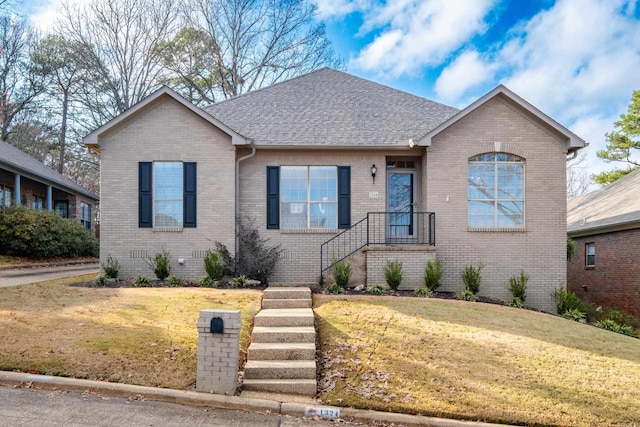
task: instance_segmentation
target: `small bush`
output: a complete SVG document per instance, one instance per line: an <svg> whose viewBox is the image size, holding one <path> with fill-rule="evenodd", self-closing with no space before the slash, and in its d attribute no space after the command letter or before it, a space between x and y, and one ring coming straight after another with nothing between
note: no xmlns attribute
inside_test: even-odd
<svg viewBox="0 0 640 427"><path fill-rule="evenodd" d="M567 260L569 261L575 256L576 250L576 244L574 240L568 237L567 238Z"/></svg>
<svg viewBox="0 0 640 427"><path fill-rule="evenodd" d="M102 268L103 268L104 274L107 278L117 278L120 266L118 261L114 259L111 255L108 255L106 263L101 264Z"/></svg>
<svg viewBox="0 0 640 427"><path fill-rule="evenodd" d="M230 282L231 287L236 288L243 288L247 287L248 283L248 278L244 275L243 275L232 278Z"/></svg>
<svg viewBox="0 0 640 427"><path fill-rule="evenodd" d="M427 262L424 273L424 280L426 288L433 292L441 285L440 281L443 273L442 268L442 262L439 260L431 260Z"/></svg>
<svg viewBox="0 0 640 427"><path fill-rule="evenodd" d="M366 290L367 294L368 293L376 295L382 295L385 293L385 289L384 285L380 284L376 284L369 287Z"/></svg>
<svg viewBox="0 0 640 427"><path fill-rule="evenodd" d="M350 263L344 259L334 263L332 268L333 270L333 277L335 281L340 287L345 288L349 282L352 271L352 267Z"/></svg>
<svg viewBox="0 0 640 427"><path fill-rule="evenodd" d="M132 284L135 287L149 287L151 286L151 282L149 278L145 276L139 275L133 279Z"/></svg>
<svg viewBox="0 0 640 427"><path fill-rule="evenodd" d="M615 321L611 319L602 319L596 323L596 326L600 328L621 334L630 336L634 336L634 328L628 325L622 325Z"/></svg>
<svg viewBox="0 0 640 427"><path fill-rule="evenodd" d="M635 318L622 310L613 308L605 308L603 312L600 320L606 319L607 320L611 320L622 326L633 326L637 324Z"/></svg>
<svg viewBox="0 0 640 427"><path fill-rule="evenodd" d="M460 300L469 301L477 301L477 297L476 296L473 292L469 290L465 290L456 294L456 298Z"/></svg>
<svg viewBox="0 0 640 427"><path fill-rule="evenodd" d="M528 274L526 274L524 270L521 270L518 276L512 276L509 280L509 289L514 299L518 299L523 305L526 300L526 289L529 278Z"/></svg>
<svg viewBox="0 0 640 427"><path fill-rule="evenodd" d="M390 288L394 291L398 289L401 283L403 278L403 274L402 270L403 266L402 262L396 260L394 261L387 261L387 262L384 268L384 273L386 282Z"/></svg>
<svg viewBox="0 0 640 427"><path fill-rule="evenodd" d="M209 288L213 288L217 287L218 282L215 280L208 276L204 276L200 279L199 284L200 286Z"/></svg>
<svg viewBox="0 0 640 427"><path fill-rule="evenodd" d="M481 263L476 266L472 265L468 265L459 272L460 276L463 281L465 288L465 290L470 292L474 295L478 294L480 289L481 281L481 272L484 267Z"/></svg>
<svg viewBox="0 0 640 427"><path fill-rule="evenodd" d="M581 306L581 302L574 292L563 289L556 289L552 294L553 298L555 301L557 314L561 315L571 310L578 310L583 312L583 310L580 310Z"/></svg>
<svg viewBox="0 0 640 427"><path fill-rule="evenodd" d="M163 251L155 254L153 258L149 257L147 263L154 273L159 280L163 280L170 276L171 268L170 264L171 258L171 254L167 251L163 249Z"/></svg>
<svg viewBox="0 0 640 427"><path fill-rule="evenodd" d="M99 287L104 287L106 284L108 279L106 275L98 275L94 281L95 285Z"/></svg>
<svg viewBox="0 0 640 427"><path fill-rule="evenodd" d="M173 276L169 276L167 280L167 283L169 287L181 287L183 284L183 280L179 277L172 275Z"/></svg>
<svg viewBox="0 0 640 427"><path fill-rule="evenodd" d="M429 297L433 295L433 291L429 288L427 287L424 287L420 288L416 288L413 292L414 295L418 297Z"/></svg>
<svg viewBox="0 0 640 427"><path fill-rule="evenodd" d="M325 287L325 293L332 294L340 294L344 293L344 288L340 286L335 282L333 282Z"/></svg>
<svg viewBox="0 0 640 427"><path fill-rule="evenodd" d="M508 306L516 308L524 308L524 303L520 298L516 297L512 297L512 298L508 300L505 304Z"/></svg>
<svg viewBox="0 0 640 427"><path fill-rule="evenodd" d="M578 309L579 308L575 308L568 310L561 314L561 317L578 322L579 323L586 323L586 314Z"/></svg>
<svg viewBox="0 0 640 427"><path fill-rule="evenodd" d="M213 251L207 250L205 255L204 260L205 271L208 277L215 281L219 280L224 276L225 269L221 262L219 253Z"/></svg>

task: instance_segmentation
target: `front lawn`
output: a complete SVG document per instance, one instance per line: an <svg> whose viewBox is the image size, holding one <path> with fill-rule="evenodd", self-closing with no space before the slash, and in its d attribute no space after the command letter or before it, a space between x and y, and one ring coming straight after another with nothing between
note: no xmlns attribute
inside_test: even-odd
<svg viewBox="0 0 640 427"><path fill-rule="evenodd" d="M249 340L249 329L260 307L262 292L252 290L237 290L229 291L201 288L126 288L109 289L74 287L70 283L92 281L96 274L0 289L0 370L15 370L54 375L178 389L192 389L195 385L197 354L197 335L196 324L200 309L206 308L241 309L243 321L241 336L241 359L245 358Z"/></svg>
<svg viewBox="0 0 640 427"><path fill-rule="evenodd" d="M447 300L392 297L346 296L315 295L314 303L324 364L320 386L327 388L320 396L324 404L505 423L584 426L607 425L637 425L640 421L640 340L546 314L496 305Z"/></svg>

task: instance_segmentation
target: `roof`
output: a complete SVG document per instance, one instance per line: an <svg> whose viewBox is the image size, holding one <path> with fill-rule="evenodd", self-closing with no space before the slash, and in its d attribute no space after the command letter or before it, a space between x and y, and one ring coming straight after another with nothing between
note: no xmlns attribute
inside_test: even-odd
<svg viewBox="0 0 640 427"><path fill-rule="evenodd" d="M243 145L248 143L247 139L200 108L191 103L179 94L166 86L161 87L131 107L91 133L83 138L83 143L88 146L90 150L99 153L99 137L103 134L145 108L160 97L169 96L194 113L226 133L231 136L233 145Z"/></svg>
<svg viewBox="0 0 640 427"><path fill-rule="evenodd" d="M3 141L0 141L0 167L10 170L28 178L51 185L69 192L83 195L94 200L100 200L96 194L90 192L70 179L64 176L17 148Z"/></svg>
<svg viewBox="0 0 640 427"><path fill-rule="evenodd" d="M568 199L567 205L567 221L568 233L573 236L586 235L633 228L640 228L640 198L637 191L640 187L640 169L639 169L597 191Z"/></svg>
<svg viewBox="0 0 640 427"><path fill-rule="evenodd" d="M458 112L458 109L329 68L323 68L313 72L208 106L205 110L222 122L251 139L257 147L279 147L312 146L317 148L342 146L355 147L408 147L410 138L416 140Z"/></svg>
<svg viewBox="0 0 640 427"><path fill-rule="evenodd" d="M498 96L505 97L547 125L547 126L566 138L567 142L567 151L573 151L584 147L587 145L584 140L563 126L503 85L501 84L453 116L449 118L427 133L418 141L418 145L430 146L433 137L442 131L463 118L490 100Z"/></svg>

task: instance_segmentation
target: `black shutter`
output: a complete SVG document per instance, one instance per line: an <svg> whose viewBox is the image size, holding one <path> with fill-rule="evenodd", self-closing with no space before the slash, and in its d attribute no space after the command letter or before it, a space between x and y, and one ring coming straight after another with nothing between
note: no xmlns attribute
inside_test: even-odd
<svg viewBox="0 0 640 427"><path fill-rule="evenodd" d="M337 168L338 172L338 229L346 229L350 227L351 212L350 205L350 166L340 166Z"/></svg>
<svg viewBox="0 0 640 427"><path fill-rule="evenodd" d="M279 167L275 166L267 166L267 229L279 229Z"/></svg>
<svg viewBox="0 0 640 427"><path fill-rule="evenodd" d="M152 195L152 162L139 162L139 227L144 228L149 228L153 226L152 213L153 212L152 207L153 200Z"/></svg>
<svg viewBox="0 0 640 427"><path fill-rule="evenodd" d="M197 190L197 162L184 162L183 165L184 180L183 197L183 215L184 213L183 227L188 228L192 228L196 227Z"/></svg>

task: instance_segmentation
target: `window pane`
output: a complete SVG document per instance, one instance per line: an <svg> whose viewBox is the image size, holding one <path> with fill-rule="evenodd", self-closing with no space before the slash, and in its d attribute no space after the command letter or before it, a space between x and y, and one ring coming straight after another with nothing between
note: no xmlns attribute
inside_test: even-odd
<svg viewBox="0 0 640 427"><path fill-rule="evenodd" d="M524 202L497 202L497 214L498 227L505 227L509 228L514 227L522 227L524 223Z"/></svg>
<svg viewBox="0 0 640 427"><path fill-rule="evenodd" d="M310 201L328 201L335 202L337 199L337 168L330 166L324 166L320 167L310 167Z"/></svg>
<svg viewBox="0 0 640 427"><path fill-rule="evenodd" d="M468 223L469 227L494 227L494 202L474 201L469 201L468 218Z"/></svg>
<svg viewBox="0 0 640 427"><path fill-rule="evenodd" d="M524 199L523 184L524 168L523 164L507 163L497 163L498 173L498 199Z"/></svg>
<svg viewBox="0 0 640 427"><path fill-rule="evenodd" d="M183 195L183 171L181 162L156 162L154 165L154 175L155 197L157 199L182 199Z"/></svg>
<svg viewBox="0 0 640 427"><path fill-rule="evenodd" d="M524 159L518 156L505 153L498 153L497 156L497 161L502 162L524 162Z"/></svg>
<svg viewBox="0 0 640 427"><path fill-rule="evenodd" d="M471 162L494 162L495 160L495 154L493 153L485 153L473 157L468 160Z"/></svg>
<svg viewBox="0 0 640 427"><path fill-rule="evenodd" d="M280 207L280 227L283 229L307 229L307 203L306 202L297 202L293 203L287 202L281 202Z"/></svg>
<svg viewBox="0 0 640 427"><path fill-rule="evenodd" d="M312 203L310 206L310 228L324 228L333 229L337 228L337 203Z"/></svg>
<svg viewBox="0 0 640 427"><path fill-rule="evenodd" d="M468 180L468 199L495 199L494 182L494 164L470 163L469 165Z"/></svg>
<svg viewBox="0 0 640 427"><path fill-rule="evenodd" d="M306 166L296 166L292 167L281 167L280 186L280 197L282 202L307 201L308 193L307 170L308 170Z"/></svg>
<svg viewBox="0 0 640 427"><path fill-rule="evenodd" d="M154 226L159 227L179 227L183 225L183 204L181 200L176 201L155 201L155 211Z"/></svg>

